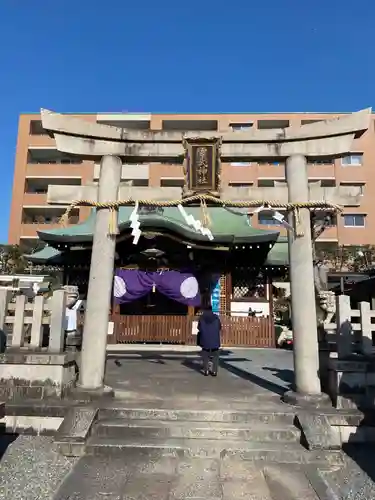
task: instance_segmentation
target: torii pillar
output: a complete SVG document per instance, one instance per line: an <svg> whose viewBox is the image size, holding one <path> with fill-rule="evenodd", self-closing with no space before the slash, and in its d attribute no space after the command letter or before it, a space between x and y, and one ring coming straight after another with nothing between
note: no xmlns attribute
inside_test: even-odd
<svg viewBox="0 0 375 500"><path fill-rule="evenodd" d="M298 236L295 232L288 232L289 254L289 269L292 309L293 351L294 361L294 390L284 395L284 400L293 404L312 404L316 406L329 403L329 397L321 392L321 387L319 373L319 356L317 336L317 323L313 263L313 252L310 223L310 209L301 207L298 212L299 221L295 221L295 213L289 213L289 222L295 229L298 223L302 235ZM286 159L286 177L288 188L288 198L290 203L306 202L309 198L307 163L306 157L301 154L294 154Z"/></svg>
<svg viewBox="0 0 375 500"><path fill-rule="evenodd" d="M94 390L101 389L104 385L104 381L108 327L108 317L110 308L113 278L113 274L116 240L116 236L109 234L109 222L111 214L109 208L97 208L93 240L89 282L82 343L81 362L79 377L79 387L86 390ZM122 162L119 157L107 155L102 157L98 193L98 202L104 202L117 201L121 177Z"/></svg>

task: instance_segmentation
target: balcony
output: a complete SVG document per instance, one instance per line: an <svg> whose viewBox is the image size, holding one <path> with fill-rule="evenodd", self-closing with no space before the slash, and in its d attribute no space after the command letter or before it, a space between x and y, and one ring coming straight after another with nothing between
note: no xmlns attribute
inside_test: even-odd
<svg viewBox="0 0 375 500"><path fill-rule="evenodd" d="M256 177L256 170L251 162L242 164L234 162L233 164L227 163L223 163L222 168L221 177L223 185L237 184L254 184Z"/></svg>
<svg viewBox="0 0 375 500"><path fill-rule="evenodd" d="M277 119L267 119L263 120L261 119L257 121L257 128L260 130L281 129L287 128L291 125L290 124L289 120Z"/></svg>
<svg viewBox="0 0 375 500"><path fill-rule="evenodd" d="M128 180L141 180L148 181L149 177L149 164L123 164L122 169L121 176L121 180L127 181ZM100 164L95 162L94 169L94 180L98 180L100 175Z"/></svg>
<svg viewBox="0 0 375 500"><path fill-rule="evenodd" d="M28 192L24 193L23 202L23 206L36 206L47 205L47 190L43 193L34 193Z"/></svg>
<svg viewBox="0 0 375 500"><path fill-rule="evenodd" d="M166 179L170 180L175 179L184 179L184 174L183 165L179 164L171 164L153 163L149 165L149 185L155 187L160 186L162 179Z"/></svg>
<svg viewBox="0 0 375 500"><path fill-rule="evenodd" d="M162 119L162 130L169 131L182 131L180 132L189 131L218 131L218 121L214 120L200 119L195 118L193 119Z"/></svg>
<svg viewBox="0 0 375 500"><path fill-rule="evenodd" d="M60 219L65 212L67 207L63 206L54 206L52 207L47 205L44 207L25 207L22 212L21 235L20 233L21 238L37 237L37 230L40 229L46 230L60 227ZM79 221L79 210L75 208L72 212L68 222L70 224L77 224Z"/></svg>
<svg viewBox="0 0 375 500"><path fill-rule="evenodd" d="M317 238L317 242L337 242L339 238L338 237L338 227L336 226L331 226L326 228L322 234Z"/></svg>
<svg viewBox="0 0 375 500"><path fill-rule="evenodd" d="M60 225L57 221L56 223L44 224L42 225L38 223L26 223L26 222L21 225L20 238L38 238L38 236L37 231L41 229L41 225L43 229L44 230L55 229L60 227Z"/></svg>
<svg viewBox="0 0 375 500"><path fill-rule="evenodd" d="M63 210L60 216L45 217L41 215L32 217L33 216L24 216L22 220L20 238L33 238L38 237L37 230L47 230L61 228L60 219L64 212ZM75 212L77 213L68 218L68 225L73 225L79 223L79 218L78 211Z"/></svg>
<svg viewBox="0 0 375 500"><path fill-rule="evenodd" d="M79 165L83 163L82 159L76 156L62 153L55 149L55 147L39 148L30 148L28 151L28 164L32 164L63 165L61 166L70 165Z"/></svg>
<svg viewBox="0 0 375 500"><path fill-rule="evenodd" d="M55 147L55 140L54 138L47 135L37 134L39 135L29 135L28 140L28 146L31 147Z"/></svg>
<svg viewBox="0 0 375 500"><path fill-rule="evenodd" d="M274 162L265 160L263 161L259 161L255 163L256 167L256 178L267 178L276 179L280 180L285 179L285 165L283 162L275 161Z"/></svg>
<svg viewBox="0 0 375 500"><path fill-rule="evenodd" d="M97 115L97 123L99 123L114 126L119 128L123 128L131 130L149 130L151 121L151 115L147 113L143 114L133 113L114 113L112 114L101 114Z"/></svg>
<svg viewBox="0 0 375 500"><path fill-rule="evenodd" d="M342 166L339 158L336 163L336 178L338 182L351 183L365 183L366 175L364 165L358 165Z"/></svg>
<svg viewBox="0 0 375 500"><path fill-rule="evenodd" d="M80 178L82 170L81 169L82 165L76 164L51 164L45 163L35 164L27 164L26 171L26 177L41 178L65 178L67 181L67 178Z"/></svg>
<svg viewBox="0 0 375 500"><path fill-rule="evenodd" d="M23 206L26 207L39 207L44 205L48 206L47 195L49 185L81 185L81 178L47 178L27 177L25 184L25 192L23 198Z"/></svg>
<svg viewBox="0 0 375 500"><path fill-rule="evenodd" d="M312 160L308 162L308 178L316 178L320 179L329 178L335 178L335 166L333 161L325 160L319 161L321 160L316 161Z"/></svg>

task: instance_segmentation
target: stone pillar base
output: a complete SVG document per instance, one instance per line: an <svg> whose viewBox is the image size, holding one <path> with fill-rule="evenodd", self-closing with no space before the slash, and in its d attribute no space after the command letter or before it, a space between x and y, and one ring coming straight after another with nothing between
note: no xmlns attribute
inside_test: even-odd
<svg viewBox="0 0 375 500"><path fill-rule="evenodd" d="M327 394L323 393L315 394L307 394L299 393L295 391L287 391L282 398L284 402L291 405L309 409L318 408L332 408L332 402L330 398Z"/></svg>
<svg viewBox="0 0 375 500"><path fill-rule="evenodd" d="M375 405L375 357L371 356L355 355L344 359L331 358L329 361L329 392L336 408L342 409L359 408L365 410L373 409Z"/></svg>
<svg viewBox="0 0 375 500"><path fill-rule="evenodd" d="M0 355L0 399L5 401L14 400L30 399L63 398L75 386L77 375L77 371L76 356L72 353L67 353L55 354L43 352L33 352L21 349L10 349L5 353Z"/></svg>
<svg viewBox="0 0 375 500"><path fill-rule="evenodd" d="M80 402L85 402L96 401L102 399L110 399L114 397L114 390L108 386L104 386L99 388L93 389L89 389L78 385L70 391L70 398Z"/></svg>

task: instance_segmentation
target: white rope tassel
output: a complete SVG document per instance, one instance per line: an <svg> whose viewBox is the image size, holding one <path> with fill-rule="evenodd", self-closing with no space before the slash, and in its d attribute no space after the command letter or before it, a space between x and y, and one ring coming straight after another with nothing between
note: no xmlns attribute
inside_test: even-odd
<svg viewBox="0 0 375 500"><path fill-rule="evenodd" d="M200 232L203 236L206 236L211 242L214 238L210 229L203 226L201 221L194 218L192 214L187 214L186 210L184 208L181 204L178 204L177 207L180 213L184 219L187 225L193 227L196 232Z"/></svg>
<svg viewBox="0 0 375 500"><path fill-rule="evenodd" d="M138 212L139 207L139 203L140 202L136 201L135 206L129 218L131 222L130 227L132 228L132 232L131 234L133 237L133 244L136 245L138 244L140 237L142 233L140 229L139 215Z"/></svg>

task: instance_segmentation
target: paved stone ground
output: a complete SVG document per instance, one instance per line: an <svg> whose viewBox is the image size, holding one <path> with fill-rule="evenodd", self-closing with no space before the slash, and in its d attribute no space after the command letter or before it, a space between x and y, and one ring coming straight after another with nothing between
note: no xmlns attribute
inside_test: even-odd
<svg viewBox="0 0 375 500"><path fill-rule="evenodd" d="M116 353L109 356L107 363L106 384L114 388L116 392L116 397L128 400L137 399L167 401L175 400L196 401L196 400L209 402L224 406L236 402L244 402L248 408L247 400L260 397L268 401L279 401L281 395L289 388L293 378L293 356L290 351L267 349L237 349L231 351L225 349L221 357L221 363L218 378L202 377L200 372L201 366L200 357L195 354L188 356L179 356L174 353L165 354L144 352L139 354L133 353Z"/></svg>
<svg viewBox="0 0 375 500"><path fill-rule="evenodd" d="M147 463L140 455L133 454L119 457L108 457L107 461L103 462L103 457L84 457L60 490L55 500L81 499L96 500L102 499L111 500L139 499L150 500L205 499L209 500L250 498L254 500L270 500L269 491L264 478L257 467L250 464L246 471L247 482L243 482L244 471L238 471L238 475L234 475L234 469L216 460L200 460L180 461L169 457L159 458L156 453Z"/></svg>
<svg viewBox="0 0 375 500"><path fill-rule="evenodd" d="M11 443L4 437L0 436L0 449L3 454L0 463L0 500L52 500L59 486L66 476L70 472L77 460L73 459L68 459L58 454L53 448L53 437L20 436Z"/></svg>
<svg viewBox="0 0 375 500"><path fill-rule="evenodd" d="M136 450L117 456L86 456L78 461L65 459L53 450L51 438L22 436L9 445L0 462L0 499L47 500L153 500L195 499L200 500L293 500L291 496L278 486L272 491L264 463L201 459L162 457L156 452L147 456ZM107 366L106 384L115 387L117 398L141 405L149 401L156 401L160 407L175 407L179 404L211 408L248 408L255 404L260 410L280 407L280 394L289 388L292 377L292 353L278 350L247 350L231 351L223 355L218 378L204 377L199 373L200 365L197 356L153 355L120 354L110 355ZM320 471L330 486L335 496L328 496L324 488L316 494L310 491L299 497L308 500L369 500L375 497L375 469L372 448L348 450L353 459L345 455L345 466L340 468L327 465ZM306 476L299 466L274 464L274 475L284 477L288 474L302 490Z"/></svg>

